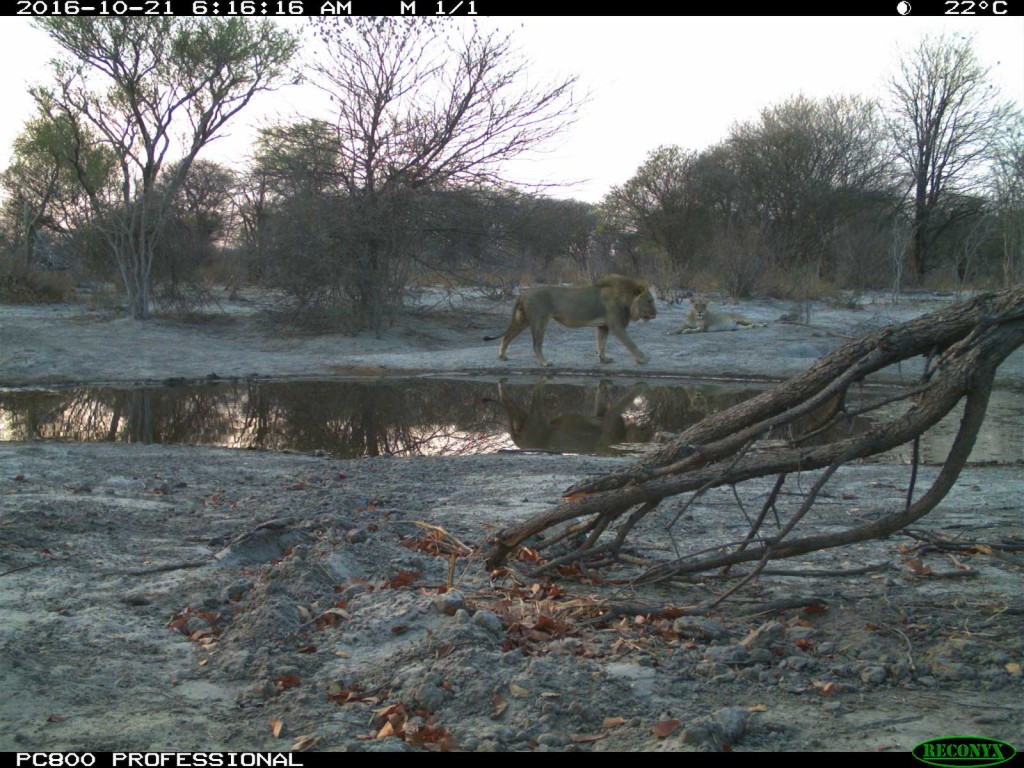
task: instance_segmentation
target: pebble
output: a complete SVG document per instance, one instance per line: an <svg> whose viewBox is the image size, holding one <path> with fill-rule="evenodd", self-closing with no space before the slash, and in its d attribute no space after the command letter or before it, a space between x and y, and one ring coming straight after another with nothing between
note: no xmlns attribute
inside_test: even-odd
<svg viewBox="0 0 1024 768"><path fill-rule="evenodd" d="M673 623L673 630L681 637L696 639L718 640L727 637L729 633L724 626L716 622L699 617L680 617Z"/></svg>
<svg viewBox="0 0 1024 768"><path fill-rule="evenodd" d="M457 590L450 590L436 597L434 604L439 611L449 616L454 616L459 609L464 610L466 607L466 600L464 594Z"/></svg>
<svg viewBox="0 0 1024 768"><path fill-rule="evenodd" d="M861 682L866 685L879 685L885 682L887 675L885 668L878 666L866 666L861 670L860 677Z"/></svg>
<svg viewBox="0 0 1024 768"><path fill-rule="evenodd" d="M345 532L344 539L351 544L358 544L366 541L368 537L368 533L365 529L357 528L353 528Z"/></svg>
<svg viewBox="0 0 1024 768"><path fill-rule="evenodd" d="M742 736L746 729L750 714L747 709L740 707L727 707L718 710L715 715L715 719L719 725L725 738L732 744Z"/></svg>
<svg viewBox="0 0 1024 768"><path fill-rule="evenodd" d="M931 670L935 677L945 680L970 680L978 678L976 672L968 665L961 663L938 659L932 661Z"/></svg>
<svg viewBox="0 0 1024 768"><path fill-rule="evenodd" d="M481 627L494 634L501 634L504 630L504 626L500 618L493 612L489 610L478 610L473 616L472 622Z"/></svg>
<svg viewBox="0 0 1024 768"><path fill-rule="evenodd" d="M812 660L804 656L792 656L782 660L780 666L798 671L802 671L807 669L813 665Z"/></svg>
<svg viewBox="0 0 1024 768"><path fill-rule="evenodd" d="M790 641L795 642L802 640L807 640L812 638L816 635L816 631L813 627L793 626L786 629L786 634Z"/></svg>
<svg viewBox="0 0 1024 768"><path fill-rule="evenodd" d="M224 589L222 593L222 599L226 602L233 602L241 600L243 596L253 588L253 582L249 580L240 580L234 582Z"/></svg>
<svg viewBox="0 0 1024 768"><path fill-rule="evenodd" d="M517 733L511 727L505 726L499 726L491 733L485 734L484 738L494 740L502 744L508 744L514 742Z"/></svg>
<svg viewBox="0 0 1024 768"><path fill-rule="evenodd" d="M204 618L197 616L191 616L185 623L183 628L185 632L183 633L190 635L198 630L206 628L210 626L209 622Z"/></svg>
<svg viewBox="0 0 1024 768"><path fill-rule="evenodd" d="M745 642L747 648L762 647L768 647L783 640L786 635L787 629L784 625L777 621L773 621L767 623L759 628L754 635Z"/></svg>
<svg viewBox="0 0 1024 768"><path fill-rule="evenodd" d="M538 743L545 746L563 746L569 742L568 738L564 733L557 732L548 732L540 734L537 738Z"/></svg>
<svg viewBox="0 0 1024 768"><path fill-rule="evenodd" d="M737 743L744 733L750 716L749 712L745 708L737 707L720 708L713 716L698 719L686 727L680 738L684 743L707 746L717 751L721 751L723 747Z"/></svg>
<svg viewBox="0 0 1024 768"><path fill-rule="evenodd" d="M418 708L425 710L429 713L435 711L441 707L445 701L446 691L431 681L426 681L414 688L411 693L412 700Z"/></svg>
<svg viewBox="0 0 1024 768"><path fill-rule="evenodd" d="M704 659L709 662L724 664L746 663L749 659L749 652L743 646L737 645L732 645L728 646L713 646L709 647L705 650Z"/></svg>

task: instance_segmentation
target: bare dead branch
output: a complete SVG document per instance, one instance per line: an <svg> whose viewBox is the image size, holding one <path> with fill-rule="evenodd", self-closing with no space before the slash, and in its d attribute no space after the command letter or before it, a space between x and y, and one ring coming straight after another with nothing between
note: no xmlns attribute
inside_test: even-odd
<svg viewBox="0 0 1024 768"><path fill-rule="evenodd" d="M704 491L775 474L775 484L743 540L676 555L673 560L659 561L637 580L664 581L746 562L759 563L737 586L717 600L724 599L762 572L769 561L888 535L922 518L944 498L962 470L983 421L996 370L1003 360L1024 342L1024 287L975 297L974 300L886 329L846 345L819 361L811 369L767 392L685 430L676 440L625 471L586 480L569 488L566 501L501 531L490 543L487 564L494 568L530 537L564 526L588 534L585 542L542 567L547 573L559 565L604 556L603 563L616 561L628 532L664 498L684 493L694 493L673 520L673 524ZM933 485L917 499L913 499L916 473L903 508L868 524L826 534L789 538L801 525L834 474L846 464L915 441L966 398L965 410L956 438ZM936 354L905 411L875 425L860 435L840 437L817 447L800 445L800 434L789 444L764 443L770 431L825 408L832 419L849 387L880 368L921 354ZM760 532L768 512L775 509L787 474L821 471L799 506L774 537L764 538ZM629 514L612 541L601 543L602 534L618 518ZM569 541L558 532L544 541ZM630 562L650 562L633 554Z"/></svg>

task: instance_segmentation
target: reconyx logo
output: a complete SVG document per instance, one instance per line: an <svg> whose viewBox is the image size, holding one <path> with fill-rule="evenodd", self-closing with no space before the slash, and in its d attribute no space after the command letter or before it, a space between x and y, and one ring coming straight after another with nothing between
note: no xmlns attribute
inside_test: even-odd
<svg viewBox="0 0 1024 768"><path fill-rule="evenodd" d="M956 736L932 739L921 743L914 747L912 754L918 759L927 764L944 768L955 768L993 766L1006 762L1013 758L1016 753L1015 747L999 740L970 736Z"/></svg>

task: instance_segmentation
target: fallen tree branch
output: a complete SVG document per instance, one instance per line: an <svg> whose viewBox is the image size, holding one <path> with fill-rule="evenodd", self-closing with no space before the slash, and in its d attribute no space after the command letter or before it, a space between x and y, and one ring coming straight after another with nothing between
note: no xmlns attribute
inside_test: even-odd
<svg viewBox="0 0 1024 768"><path fill-rule="evenodd" d="M997 368L1008 355L1024 343L1024 287L976 297L974 300L877 332L839 348L804 373L726 411L709 417L683 432L675 440L624 471L582 481L567 489L564 502L503 530L488 543L487 566L496 568L531 537L544 535L543 546L567 545L569 550L541 568L545 570L600 555L603 563L612 561L624 543L624 535L665 498L686 493L693 494L676 516L681 516L696 497L710 489L776 475L775 487L743 541L711 548L702 555L676 553L675 559L659 562L640 577L640 581L657 581L758 560L760 569L769 561L888 535L923 517L946 495L964 466L982 423ZM916 440L966 398L965 412L956 438L933 486L915 501L916 472L901 510L866 525L826 534L792 538L832 475L848 462L881 453ZM858 435L841 437L817 446L800 445L801 438L818 426L797 430L788 444L764 443L766 437L810 419L818 423L836 418L849 387L884 367L920 355L932 357L907 409ZM778 534L766 539L761 529L768 511L775 511L786 474L825 470L805 496L804 501ZM623 515L629 516L612 543L602 544L602 532ZM588 535L582 544L573 545L571 537L557 533L565 525Z"/></svg>

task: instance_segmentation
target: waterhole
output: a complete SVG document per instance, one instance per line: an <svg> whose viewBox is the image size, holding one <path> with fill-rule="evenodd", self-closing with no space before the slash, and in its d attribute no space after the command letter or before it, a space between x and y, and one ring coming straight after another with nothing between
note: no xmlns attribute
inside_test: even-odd
<svg viewBox="0 0 1024 768"><path fill-rule="evenodd" d="M623 381L549 381L523 378L504 382L429 378L285 382L221 382L195 385L127 388L87 387L38 391L16 390L0 391L0 441L49 440L179 444L324 453L339 458L388 455L462 455L521 450L603 455L634 451L763 391L765 385L659 380L642 383ZM1024 394L999 390L993 394L983 430L970 460L977 462L1016 463L1024 460ZM961 418L956 410L926 435L920 450L923 462L942 462ZM867 429L875 422L908 407L898 402L868 414L840 420L822 440ZM893 390L867 389L851 393L848 404L850 412L892 396ZM884 460L905 463L911 456L909 445L888 453Z"/></svg>

